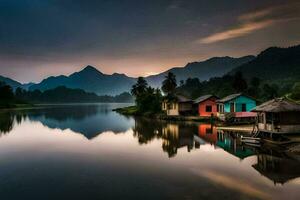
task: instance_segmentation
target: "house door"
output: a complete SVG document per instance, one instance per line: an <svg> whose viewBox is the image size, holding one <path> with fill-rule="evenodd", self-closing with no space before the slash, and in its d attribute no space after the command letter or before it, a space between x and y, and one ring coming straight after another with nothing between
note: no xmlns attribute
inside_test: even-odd
<svg viewBox="0 0 300 200"><path fill-rule="evenodd" d="M230 112L235 112L234 105L234 103L230 103Z"/></svg>

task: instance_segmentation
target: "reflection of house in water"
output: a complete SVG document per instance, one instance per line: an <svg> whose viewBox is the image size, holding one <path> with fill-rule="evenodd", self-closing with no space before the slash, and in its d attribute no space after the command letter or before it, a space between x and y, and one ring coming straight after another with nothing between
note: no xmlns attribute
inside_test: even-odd
<svg viewBox="0 0 300 200"><path fill-rule="evenodd" d="M243 159L249 156L251 156L255 154L254 150L252 148L244 146L241 141L241 134L239 133L233 133L221 131L218 131L218 133L217 138L218 136L217 146L222 148L223 149L227 152L241 159Z"/></svg>
<svg viewBox="0 0 300 200"><path fill-rule="evenodd" d="M210 124L200 124L198 127L198 134L197 136L201 138L201 140L202 140L215 146L215 147L219 147L223 149L227 152L241 159L254 155L254 151L250 147L246 147L242 144L240 139L241 135L241 134L235 132L235 133L226 132L218 130L216 129L218 128ZM200 145L200 140L196 138L195 136L196 144Z"/></svg>
<svg viewBox="0 0 300 200"><path fill-rule="evenodd" d="M177 149L186 146L188 152L192 149L194 145L193 134L193 130L194 130L192 126L183 125L179 124L167 124L162 130L162 147L164 151L168 152L169 157L174 157L177 153Z"/></svg>
<svg viewBox="0 0 300 200"><path fill-rule="evenodd" d="M211 124L202 124L198 125L198 136L202 138L203 140L207 142L215 145L217 142L217 128Z"/></svg>
<svg viewBox="0 0 300 200"><path fill-rule="evenodd" d="M300 162L296 160L285 157L270 155L264 153L262 154L257 155L257 164L254 164L252 167L255 169L261 174L271 180L276 184L278 183L283 184L293 179L300 177Z"/></svg>

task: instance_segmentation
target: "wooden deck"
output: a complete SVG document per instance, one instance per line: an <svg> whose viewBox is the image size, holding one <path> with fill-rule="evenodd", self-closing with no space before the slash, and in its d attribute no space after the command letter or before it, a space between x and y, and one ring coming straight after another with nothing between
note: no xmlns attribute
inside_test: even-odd
<svg viewBox="0 0 300 200"><path fill-rule="evenodd" d="M253 127L252 125L245 125L241 126L229 126L217 127L218 130L230 131L245 132L249 133L250 135L251 131L252 133Z"/></svg>

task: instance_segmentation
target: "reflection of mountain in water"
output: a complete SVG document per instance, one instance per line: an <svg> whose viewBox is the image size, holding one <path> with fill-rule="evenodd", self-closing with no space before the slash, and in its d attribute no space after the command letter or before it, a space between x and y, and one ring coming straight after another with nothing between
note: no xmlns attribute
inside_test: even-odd
<svg viewBox="0 0 300 200"><path fill-rule="evenodd" d="M80 133L86 137L86 138L91 139L105 131L111 131L117 133L126 131L130 128L133 121L129 119L114 112L111 112L111 108L106 105L98 105L68 106L64 105L64 106L47 107L42 109L32 110L27 113L29 119L33 121L38 121L50 128L58 128L63 130L67 129L71 129L72 131Z"/></svg>

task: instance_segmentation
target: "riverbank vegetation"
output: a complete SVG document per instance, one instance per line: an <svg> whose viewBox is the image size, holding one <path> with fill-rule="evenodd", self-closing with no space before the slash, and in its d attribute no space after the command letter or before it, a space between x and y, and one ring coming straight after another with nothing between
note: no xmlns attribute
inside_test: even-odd
<svg viewBox="0 0 300 200"><path fill-rule="evenodd" d="M127 92L125 92L119 95L113 96L107 96L109 95L101 96L96 95L98 94L86 92L84 90L78 89L74 89L66 88L65 86L61 86L54 89L47 90L43 91L43 92L39 90L29 91L24 90L20 88L17 88L15 94L16 98L20 99L24 101L35 103L87 103L106 102L129 103L133 102L133 97Z"/></svg>
<svg viewBox="0 0 300 200"><path fill-rule="evenodd" d="M0 82L0 108L12 108L33 106L33 104L52 103L92 103L103 102L129 103L133 102L133 98L131 94L127 92L125 92L119 95L113 96L109 96L107 95L103 96L99 96L94 93L88 93L83 90L79 89L73 89L67 88L63 86L55 88L56 89L47 90L43 92L39 90L29 91L19 88L17 88L14 92L11 86L7 85L4 82Z"/></svg>
<svg viewBox="0 0 300 200"><path fill-rule="evenodd" d="M31 105L26 102L17 98L16 97L11 86L7 85L3 82L0 82L0 108L9 108L24 107L29 106Z"/></svg>
<svg viewBox="0 0 300 200"><path fill-rule="evenodd" d="M191 99L195 99L200 96L209 94L213 94L222 97L235 93L243 93L256 99L259 103L264 102L277 97L288 96L292 100L298 102L300 101L300 83L295 83L292 90L286 90L282 89L275 83L270 84L256 77L254 77L249 80L245 78L242 73L238 71L233 75L227 75L217 78L213 78L208 81L201 82L198 78L190 78L185 81L180 81L179 87L175 76L173 73L169 72L162 83L162 92L166 95L162 96L161 91L150 87L144 78L139 77L137 83L132 88L131 94L135 97L136 106L127 107L125 108L117 109L118 112L127 115L154 115L163 114L161 107L162 100L164 99L171 103L172 101L176 100L176 95L182 95ZM287 91L291 91L292 92L287 95Z"/></svg>

